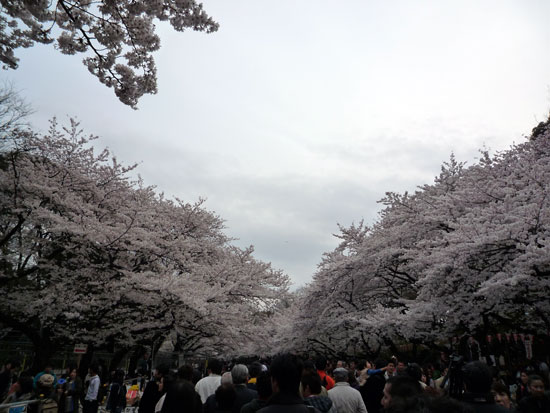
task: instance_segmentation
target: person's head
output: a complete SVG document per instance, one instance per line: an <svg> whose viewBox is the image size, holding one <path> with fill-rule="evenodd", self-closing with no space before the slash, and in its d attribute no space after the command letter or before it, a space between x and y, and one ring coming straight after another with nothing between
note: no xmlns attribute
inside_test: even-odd
<svg viewBox="0 0 550 413"><path fill-rule="evenodd" d="M283 354L276 357L271 364L271 374L272 388L274 393L281 393L293 395L299 395L299 386L302 374L303 365L300 359L293 355L286 353L288 354Z"/></svg>
<svg viewBox="0 0 550 413"><path fill-rule="evenodd" d="M315 372L308 372L303 374L301 378L302 389L304 397L308 397L314 395L319 395L322 389L322 385L320 376Z"/></svg>
<svg viewBox="0 0 550 413"><path fill-rule="evenodd" d="M248 367L249 373L250 378L256 378L262 371L262 364L257 361L255 361Z"/></svg>
<svg viewBox="0 0 550 413"><path fill-rule="evenodd" d="M124 380L125 374L123 370L119 369L117 369L114 373L113 381L117 383L122 384Z"/></svg>
<svg viewBox="0 0 550 413"><path fill-rule="evenodd" d="M174 384L176 380L176 378L173 374L169 372L168 374L163 375L160 379L158 386L158 388L159 392L163 394L167 392Z"/></svg>
<svg viewBox="0 0 550 413"><path fill-rule="evenodd" d="M208 361L208 370L209 370L211 374L221 375L222 370L223 368L223 364L220 360L216 359L212 359Z"/></svg>
<svg viewBox="0 0 550 413"><path fill-rule="evenodd" d="M316 374L316 367L313 361L311 360L305 360L303 363L303 371L304 375L306 372L315 372Z"/></svg>
<svg viewBox="0 0 550 413"><path fill-rule="evenodd" d="M233 384L237 385L242 384L246 384L248 380L249 377L248 370L247 366L243 364L237 364L232 368L231 372L232 380L233 380Z"/></svg>
<svg viewBox="0 0 550 413"><path fill-rule="evenodd" d="M167 390L165 400L163 406L163 413L176 413L196 411L196 409L200 409L200 398L197 404L196 392L193 385L186 381L181 380L179 381L175 381Z"/></svg>
<svg viewBox="0 0 550 413"><path fill-rule="evenodd" d="M182 380L186 380L190 382L192 381L193 377L193 367L190 365L186 364L179 367L177 374L178 378Z"/></svg>
<svg viewBox="0 0 550 413"><path fill-rule="evenodd" d="M468 393L481 394L488 394L490 391L492 383L492 375L488 366L480 361L473 361L465 365L463 369L463 380L465 388Z"/></svg>
<svg viewBox="0 0 550 413"><path fill-rule="evenodd" d="M386 367L387 365L387 372L390 376L394 374L395 370L395 361L392 359L391 359L387 362Z"/></svg>
<svg viewBox="0 0 550 413"><path fill-rule="evenodd" d="M537 375L531 375L528 379L528 389L530 394L535 397L540 397L544 396L544 389L545 391L544 383L541 377Z"/></svg>
<svg viewBox="0 0 550 413"><path fill-rule="evenodd" d="M338 360L336 364L336 368L345 368L347 367L347 363L346 362L342 360Z"/></svg>
<svg viewBox="0 0 550 413"><path fill-rule="evenodd" d="M69 375L71 380L75 380L78 374L78 372L76 368L75 368L70 371L70 375Z"/></svg>
<svg viewBox="0 0 550 413"><path fill-rule="evenodd" d="M407 363L403 360L398 360L396 366L396 370L397 374L405 374L405 372L407 368Z"/></svg>
<svg viewBox="0 0 550 413"><path fill-rule="evenodd" d="M233 380L231 372L224 372L221 377L220 385L221 384L223 386L232 386L233 384Z"/></svg>
<svg viewBox="0 0 550 413"><path fill-rule="evenodd" d="M337 368L333 370L333 374L335 382L348 382L349 378L348 370L344 368Z"/></svg>
<svg viewBox="0 0 550 413"><path fill-rule="evenodd" d="M97 374L99 371L99 367L96 363L92 363L89 367L89 374L92 376L97 375Z"/></svg>
<svg viewBox="0 0 550 413"><path fill-rule="evenodd" d="M258 393L258 398L261 400L267 400L272 395L272 391L271 378L270 373L262 371L257 377L256 385L256 389Z"/></svg>
<svg viewBox="0 0 550 413"><path fill-rule="evenodd" d="M497 382L492 385L491 392L493 396L495 403L501 405L507 409L511 409L511 403L509 391L508 387L500 382Z"/></svg>
<svg viewBox="0 0 550 413"><path fill-rule="evenodd" d="M319 356L317 356L315 360L315 365L317 370L325 370L327 366L327 361L325 357L321 355Z"/></svg>
<svg viewBox="0 0 550 413"><path fill-rule="evenodd" d="M42 392L48 392L52 390L53 388L54 383L55 379L53 375L47 373L43 373L38 380L37 385L41 393Z"/></svg>
<svg viewBox="0 0 550 413"><path fill-rule="evenodd" d="M407 411L417 405L422 394L422 389L420 383L412 377L405 375L401 375L389 378L385 385L382 398L381 403L385 410L392 411Z"/></svg>
<svg viewBox="0 0 550 413"><path fill-rule="evenodd" d="M155 378L159 381L161 377L162 377L168 374L170 370L169 371L169 366L165 364L161 364L155 367Z"/></svg>
<svg viewBox="0 0 550 413"><path fill-rule="evenodd" d="M422 371L420 366L416 363L410 363L401 373L401 374L405 374L413 378L418 381L421 381L422 377Z"/></svg>
<svg viewBox="0 0 550 413"><path fill-rule="evenodd" d="M529 376L527 372L524 370L523 369L520 373L520 381L524 384L522 385L527 385L528 380Z"/></svg>

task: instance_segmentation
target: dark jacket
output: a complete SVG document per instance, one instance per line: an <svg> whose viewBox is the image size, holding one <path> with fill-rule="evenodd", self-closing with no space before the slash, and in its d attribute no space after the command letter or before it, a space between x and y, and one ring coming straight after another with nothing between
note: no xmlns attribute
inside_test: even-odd
<svg viewBox="0 0 550 413"><path fill-rule="evenodd" d="M122 411L126 406L126 394L127 388L122 384L116 382L111 384L108 400L107 401L106 410L114 413L118 413Z"/></svg>
<svg viewBox="0 0 550 413"><path fill-rule="evenodd" d="M320 413L319 410L305 404L302 398L297 395L292 395L281 393L275 393L269 400L267 406L259 410L258 409L258 413Z"/></svg>
<svg viewBox="0 0 550 413"><path fill-rule="evenodd" d="M467 407L473 413L510 413L510 411L499 405L495 404L491 397L485 397L468 393L464 393L462 400L463 405Z"/></svg>
<svg viewBox="0 0 550 413"><path fill-rule="evenodd" d="M267 401L263 400L255 399L242 406L240 413L254 413L261 409L267 405Z"/></svg>
<svg viewBox="0 0 550 413"><path fill-rule="evenodd" d="M365 384L361 386L359 390L365 404L368 413L378 413L382 410L381 401L383 396L383 392L386 380L383 373L379 373L370 375Z"/></svg>
<svg viewBox="0 0 550 413"><path fill-rule="evenodd" d="M322 413L326 413L331 409L332 405L332 401L329 397L325 396L312 396L304 399L304 403L307 405L312 406L319 410Z"/></svg>
<svg viewBox="0 0 550 413"><path fill-rule="evenodd" d="M235 413L240 413L241 407L253 400L258 398L258 394L256 390L249 389L246 384L238 384L234 386L236 397L232 411Z"/></svg>
<svg viewBox="0 0 550 413"><path fill-rule="evenodd" d="M139 404L139 413L154 413L155 407L158 401L162 395L158 388L158 385L156 381L152 380L147 383Z"/></svg>
<svg viewBox="0 0 550 413"><path fill-rule="evenodd" d="M547 393L543 397L527 396L522 399L519 403L517 410L517 412L526 413L550 413L550 398Z"/></svg>

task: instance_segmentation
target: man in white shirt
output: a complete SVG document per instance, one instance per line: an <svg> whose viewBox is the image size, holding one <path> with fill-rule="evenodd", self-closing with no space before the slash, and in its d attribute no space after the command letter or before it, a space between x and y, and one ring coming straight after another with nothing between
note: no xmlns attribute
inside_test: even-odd
<svg viewBox="0 0 550 413"><path fill-rule="evenodd" d="M367 413L367 411L360 392L357 390L351 387L348 381L349 374L347 369L343 368L338 368L333 371L335 381L335 385L332 389L328 391L328 397L333 401L333 406L338 413Z"/></svg>
<svg viewBox="0 0 550 413"><path fill-rule="evenodd" d="M98 395L100 384L100 379L98 375L98 369L95 365L91 365L89 369L90 381L87 390L84 402L83 409L83 413L97 413L98 407Z"/></svg>
<svg viewBox="0 0 550 413"><path fill-rule="evenodd" d="M221 374L223 365L220 360L214 359L208 361L208 369L209 375L205 377L198 381L195 387L196 392L200 395L202 403L204 404L209 396L215 393L216 389L220 386L221 382Z"/></svg>

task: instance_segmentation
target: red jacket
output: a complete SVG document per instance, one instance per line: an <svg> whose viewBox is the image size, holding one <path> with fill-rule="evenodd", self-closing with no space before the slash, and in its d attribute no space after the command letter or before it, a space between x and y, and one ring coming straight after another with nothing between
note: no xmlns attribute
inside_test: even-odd
<svg viewBox="0 0 550 413"><path fill-rule="evenodd" d="M321 379L322 384L326 389L327 391L333 388L335 384L335 382L333 378L326 374L327 373L323 370L316 370L319 375Z"/></svg>

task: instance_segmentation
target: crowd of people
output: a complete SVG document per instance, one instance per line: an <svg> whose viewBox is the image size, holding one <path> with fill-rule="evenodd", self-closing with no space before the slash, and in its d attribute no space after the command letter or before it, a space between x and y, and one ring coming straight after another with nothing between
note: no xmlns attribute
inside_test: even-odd
<svg viewBox="0 0 550 413"><path fill-rule="evenodd" d="M321 356L314 359L302 360L295 355L283 354L270 361L256 361L247 364L235 363L226 364L216 359L208 360L204 377L199 370L188 364L174 370L162 365L156 366L150 379L143 386L138 408L138 413L284 413L358 413L407 412L446 413L489 412L550 413L550 396L548 391L549 369L542 364L537 369L520 369L517 373L517 381L511 384L509 375L501 374L482 361L465 362L460 358L450 360L446 366L421 365L397 359L369 361L329 361ZM97 366L91 365L87 376L82 381L73 365L57 378L50 366L33 377L25 373L17 374L18 366L16 362L7 362L0 373L0 394L4 405L23 401L40 400L39 404L28 406L27 412L60 413L97 413L100 403L110 413L121 413L127 405L128 388L123 370L112 371L106 383L101 383Z"/></svg>

